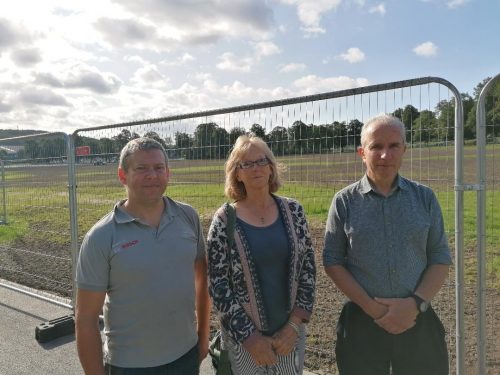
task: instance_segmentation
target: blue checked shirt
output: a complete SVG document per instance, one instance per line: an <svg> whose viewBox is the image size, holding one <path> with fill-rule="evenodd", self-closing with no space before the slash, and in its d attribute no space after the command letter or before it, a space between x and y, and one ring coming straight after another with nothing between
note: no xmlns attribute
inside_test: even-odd
<svg viewBox="0 0 500 375"><path fill-rule="evenodd" d="M432 189L399 176L395 190L388 197L375 193L366 175L362 179L335 194L329 212L326 227L323 261L324 266L343 265L371 297L406 297L415 290L425 269L432 264L452 264L447 238L445 234L441 210Z"/></svg>

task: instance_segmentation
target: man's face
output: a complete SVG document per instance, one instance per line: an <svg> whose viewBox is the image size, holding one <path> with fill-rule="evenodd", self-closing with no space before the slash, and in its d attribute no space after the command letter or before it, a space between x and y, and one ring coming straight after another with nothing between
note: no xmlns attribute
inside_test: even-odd
<svg viewBox="0 0 500 375"><path fill-rule="evenodd" d="M166 161L162 151L153 149L146 151L139 150L129 156L127 160L128 170L126 171L121 168L118 171L120 182L126 187L129 200L134 202L147 204L156 202L161 199L166 189L169 179L169 170L166 165Z"/></svg>
<svg viewBox="0 0 500 375"><path fill-rule="evenodd" d="M374 124L366 135L365 143L358 149L358 153L365 163L368 177L375 183L387 183L392 184L401 166L403 156L406 150L406 146L402 138L400 131L396 127L392 126Z"/></svg>

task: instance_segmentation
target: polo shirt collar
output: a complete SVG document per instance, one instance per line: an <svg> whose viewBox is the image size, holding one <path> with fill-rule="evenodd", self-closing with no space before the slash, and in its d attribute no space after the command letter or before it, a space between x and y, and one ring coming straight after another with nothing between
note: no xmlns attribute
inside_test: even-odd
<svg viewBox="0 0 500 375"><path fill-rule="evenodd" d="M132 222L136 219L123 209L122 206L127 199L123 199L116 203L114 207L114 215L115 221L119 224L127 223ZM165 196L163 196L163 200L165 205L165 209L162 216L165 216L169 219L166 221L170 222L174 217L179 215L179 207L172 200Z"/></svg>

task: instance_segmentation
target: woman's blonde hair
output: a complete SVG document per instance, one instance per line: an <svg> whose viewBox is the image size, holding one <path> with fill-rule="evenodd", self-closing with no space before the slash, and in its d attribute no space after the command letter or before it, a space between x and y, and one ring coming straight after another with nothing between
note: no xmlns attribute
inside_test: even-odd
<svg viewBox="0 0 500 375"><path fill-rule="evenodd" d="M266 157L269 161L269 165L271 169L271 175L269 179L269 192L272 193L276 192L282 184L281 180L281 176L284 169L282 165L277 163L276 159L273 153L266 143L259 137L251 135L241 135L237 139L229 156L225 164L225 188L224 192L227 197L236 201L240 200L246 197L247 193L244 184L240 181L237 180L237 170L243 158L251 146L255 146L264 153Z"/></svg>

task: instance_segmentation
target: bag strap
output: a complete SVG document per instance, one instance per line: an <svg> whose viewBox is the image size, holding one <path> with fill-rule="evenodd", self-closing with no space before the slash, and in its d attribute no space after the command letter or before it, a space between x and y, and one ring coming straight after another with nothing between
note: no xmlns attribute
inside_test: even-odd
<svg viewBox="0 0 500 375"><path fill-rule="evenodd" d="M227 219L226 228L227 242L229 249L231 248L234 243L234 231L236 216L235 210L232 204L227 204Z"/></svg>

